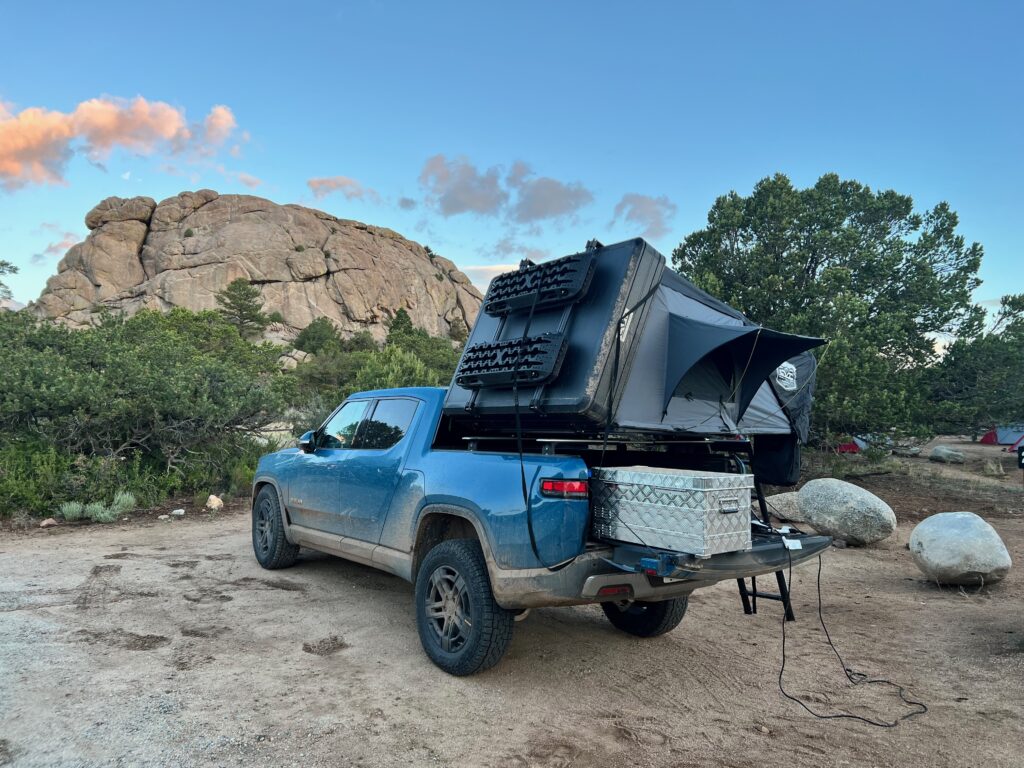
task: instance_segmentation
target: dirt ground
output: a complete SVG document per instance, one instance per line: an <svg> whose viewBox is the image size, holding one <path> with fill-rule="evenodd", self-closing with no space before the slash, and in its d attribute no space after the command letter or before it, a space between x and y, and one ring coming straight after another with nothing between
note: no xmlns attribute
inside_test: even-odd
<svg viewBox="0 0 1024 768"><path fill-rule="evenodd" d="M335 558L307 552L294 569L262 572L251 555L247 515L236 505L218 516L157 521L151 516L125 524L0 533L0 766L229 766L256 765L350 766L631 766L975 766L1020 768L1024 741L1024 599L1019 570L1024 561L1024 498L1002 492L974 504L1002 534L1017 565L1005 582L980 591L937 588L918 572L904 547L915 519L972 502L937 486L913 489L907 477L883 476L859 481L891 501L902 522L896 535L878 547L833 549L825 554L821 591L828 628L851 668L906 684L910 695L927 703L929 712L885 731L848 720L817 720L778 693L781 605L762 601L758 616L743 616L734 582L695 593L683 625L665 637L644 641L615 632L597 607L539 610L517 625L509 654L496 668L472 678L451 678L431 665L418 645L409 585L394 577ZM816 622L815 565L795 569L793 592L798 621L788 626L786 687L821 712L852 711L887 720L909 711L890 688L849 685Z"/></svg>

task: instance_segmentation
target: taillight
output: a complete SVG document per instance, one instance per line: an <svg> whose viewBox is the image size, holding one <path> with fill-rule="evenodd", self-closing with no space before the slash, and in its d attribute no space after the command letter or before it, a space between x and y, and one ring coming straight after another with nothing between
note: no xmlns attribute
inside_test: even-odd
<svg viewBox="0 0 1024 768"><path fill-rule="evenodd" d="M541 493L545 496L561 498L571 498L584 499L588 497L588 482L584 479L543 479L541 482Z"/></svg>
<svg viewBox="0 0 1024 768"><path fill-rule="evenodd" d="M622 599L631 599L633 594L631 586L627 585L613 585L600 588L597 594L598 598L605 598L612 597Z"/></svg>

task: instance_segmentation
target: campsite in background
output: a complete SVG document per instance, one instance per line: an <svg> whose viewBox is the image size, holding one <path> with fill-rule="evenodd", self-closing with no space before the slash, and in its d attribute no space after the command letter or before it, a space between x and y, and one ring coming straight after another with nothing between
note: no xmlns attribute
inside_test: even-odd
<svg viewBox="0 0 1024 768"><path fill-rule="evenodd" d="M1024 637L1024 271L1020 267L1024 3L880 3L482 3L205 3L200 14L111 0L103 5L8 3L0 69L0 767L332 765L539 768L914 766L1020 768L1024 729L1020 676Z"/></svg>

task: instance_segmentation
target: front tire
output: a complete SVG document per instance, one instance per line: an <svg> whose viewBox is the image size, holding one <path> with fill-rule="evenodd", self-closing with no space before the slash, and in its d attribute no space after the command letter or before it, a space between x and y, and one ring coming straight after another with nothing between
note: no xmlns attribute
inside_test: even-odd
<svg viewBox="0 0 1024 768"><path fill-rule="evenodd" d="M686 612L688 604L688 596L657 602L634 601L622 608L618 603L603 602L601 606L608 620L618 629L634 636L647 638L662 635L674 629L682 620Z"/></svg>
<svg viewBox="0 0 1024 768"><path fill-rule="evenodd" d="M265 485L261 489L256 498L252 511L252 540L255 557L263 568L272 570L289 567L296 562L300 547L288 542L284 531L281 506L276 490L271 485Z"/></svg>
<svg viewBox="0 0 1024 768"><path fill-rule="evenodd" d="M481 546L476 540L448 540L440 543L426 555L417 573L415 591L417 625L422 645L429 658L444 671L455 676L466 676L491 667L502 658L511 640L514 612L501 608L494 599Z"/></svg>

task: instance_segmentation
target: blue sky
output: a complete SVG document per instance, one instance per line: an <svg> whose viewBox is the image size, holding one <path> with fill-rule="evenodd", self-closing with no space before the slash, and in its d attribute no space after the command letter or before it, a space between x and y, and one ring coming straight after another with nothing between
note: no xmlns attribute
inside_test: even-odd
<svg viewBox="0 0 1024 768"><path fill-rule="evenodd" d="M985 247L979 301L1024 290L1021 249L1024 89L1019 37L1024 15L1020 3L673 3L527 2L505 3L208 3L199 11L133 3L7 4L0 60L0 255L22 271L7 280L19 301L35 299L69 241L85 236L84 213L109 195L165 197L200 186L310 205L337 215L388 226L451 258L482 281L488 266L577 251L591 236L609 242L645 233L666 256L687 233L700 228L715 197L732 189L747 194L758 179L781 170L803 187L827 172L912 195L919 210L946 199L961 216L961 233ZM27 135L39 165L4 169L4 153Z"/></svg>

